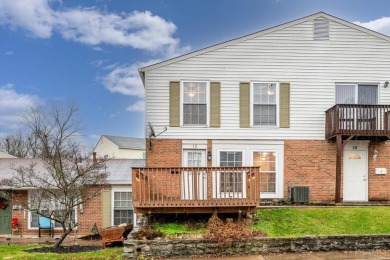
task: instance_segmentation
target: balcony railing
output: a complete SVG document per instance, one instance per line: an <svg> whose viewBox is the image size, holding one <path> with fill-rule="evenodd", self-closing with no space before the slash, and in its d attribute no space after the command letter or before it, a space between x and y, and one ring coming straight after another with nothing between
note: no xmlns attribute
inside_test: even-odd
<svg viewBox="0 0 390 260"><path fill-rule="evenodd" d="M343 104L339 104L334 106L326 111L326 124L325 135L326 139L330 139L340 134L343 135L352 135L368 137L384 137L388 139L390 135L390 126L389 117L390 105L363 105Z"/></svg>
<svg viewBox="0 0 390 260"><path fill-rule="evenodd" d="M133 168L132 171L133 204L136 211L141 212L165 212L169 210L173 212L179 208L183 209L201 211L201 207L210 209L215 208L228 207L237 209L241 207L256 207L260 201L260 176L259 167L185 167L169 168L165 167L163 168Z"/></svg>

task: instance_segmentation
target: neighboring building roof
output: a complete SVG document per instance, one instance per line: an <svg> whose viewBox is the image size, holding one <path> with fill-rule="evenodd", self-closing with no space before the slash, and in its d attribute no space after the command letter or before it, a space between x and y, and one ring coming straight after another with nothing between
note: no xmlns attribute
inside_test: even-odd
<svg viewBox="0 0 390 260"><path fill-rule="evenodd" d="M119 136L103 135L103 136L115 144L120 148L134 149L141 150L145 150L145 140L144 138L140 138L124 137Z"/></svg>
<svg viewBox="0 0 390 260"><path fill-rule="evenodd" d="M110 159L112 160L108 160L106 165L109 173L108 180L109 184L131 184L132 182L132 175L131 171L133 167L145 167L146 161L143 159Z"/></svg>
<svg viewBox="0 0 390 260"><path fill-rule="evenodd" d="M145 77L144 72L155 69L161 67L193 57L234 44L267 34L282 29L298 24L320 17L323 17L333 21L355 29L385 40L390 42L390 37L383 34L379 33L358 25L344 20L328 14L323 12L320 12L295 20L254 33L234 39L208 47L186 54L154 64L140 68L139 73L144 84Z"/></svg>
<svg viewBox="0 0 390 260"><path fill-rule="evenodd" d="M0 158L18 158L14 156L4 152L0 151Z"/></svg>
<svg viewBox="0 0 390 260"><path fill-rule="evenodd" d="M106 162L107 171L109 174L107 180L109 184L132 184L132 177L131 172L132 167L145 167L145 160L141 159L111 159ZM19 158L8 158L6 159L0 159L0 179L6 178L12 178L15 171L14 169L21 166L24 167L29 167L31 164L35 164L35 168L36 172L46 172L45 164L39 159Z"/></svg>

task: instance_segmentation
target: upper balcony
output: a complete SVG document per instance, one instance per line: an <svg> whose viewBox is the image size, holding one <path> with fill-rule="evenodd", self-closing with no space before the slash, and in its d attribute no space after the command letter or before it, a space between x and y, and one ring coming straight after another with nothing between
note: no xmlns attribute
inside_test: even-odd
<svg viewBox="0 0 390 260"><path fill-rule="evenodd" d="M389 117L390 105L370 105L348 104L337 104L326 111L325 138L328 140L334 138L338 135L345 135L361 137L368 139L379 138L383 140L386 140L390 139L390 124Z"/></svg>
<svg viewBox="0 0 390 260"><path fill-rule="evenodd" d="M174 167L170 168L166 167L133 168L132 173L133 205L137 213L210 213L215 210L222 212L242 212L254 211L259 204L260 200L260 167Z"/></svg>

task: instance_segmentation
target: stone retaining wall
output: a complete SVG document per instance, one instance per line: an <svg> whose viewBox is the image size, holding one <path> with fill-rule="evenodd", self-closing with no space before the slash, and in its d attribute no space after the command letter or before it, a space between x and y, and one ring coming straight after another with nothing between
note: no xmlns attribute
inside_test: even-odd
<svg viewBox="0 0 390 260"><path fill-rule="evenodd" d="M180 257L198 256L210 254L261 254L290 252L323 251L346 250L377 250L390 249L390 235L371 235L359 236L350 235L346 236L298 237L300 238L254 238L248 239L243 242L235 242L230 246L222 246L204 239L196 240L154 240L150 241L144 240L126 240L124 244L124 249L125 257L129 259L161 257Z"/></svg>

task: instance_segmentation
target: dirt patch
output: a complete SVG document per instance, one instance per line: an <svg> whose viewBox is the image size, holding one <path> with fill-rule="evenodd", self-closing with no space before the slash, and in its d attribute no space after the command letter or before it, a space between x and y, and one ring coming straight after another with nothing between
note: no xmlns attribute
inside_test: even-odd
<svg viewBox="0 0 390 260"><path fill-rule="evenodd" d="M59 254L66 253L75 253L86 252L97 251L101 250L101 246L85 246L73 245L71 246L62 246L58 248L50 247L44 247L36 248L25 250L23 251L32 253L34 252L45 253L61 253Z"/></svg>

